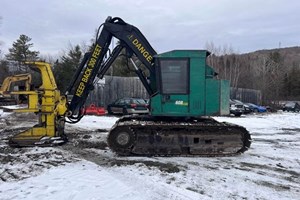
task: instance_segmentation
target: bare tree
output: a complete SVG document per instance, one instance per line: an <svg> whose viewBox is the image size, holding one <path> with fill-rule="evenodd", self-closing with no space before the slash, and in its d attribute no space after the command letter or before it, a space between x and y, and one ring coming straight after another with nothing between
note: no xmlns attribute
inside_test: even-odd
<svg viewBox="0 0 300 200"><path fill-rule="evenodd" d="M213 42L207 42L206 45L206 49L212 53L212 54L208 59L208 63L213 66L215 70L219 73L219 77L225 79L229 80L230 82L231 87L238 87L241 73L242 73L242 60L241 56L237 54L231 45L225 45L217 47Z"/></svg>
<svg viewBox="0 0 300 200"><path fill-rule="evenodd" d="M220 72L220 69L217 67L220 65L217 65L218 60L217 56L219 56L220 52L220 48L215 46L215 45L211 40L210 42L206 42L205 46L206 50L208 50L211 54L207 59L207 63L213 67L217 72Z"/></svg>
<svg viewBox="0 0 300 200"><path fill-rule="evenodd" d="M235 88L237 88L239 83L240 78L242 71L242 57L240 56L238 56L234 54L235 55L232 55L233 60L231 65L230 68L230 74L231 86Z"/></svg>
<svg viewBox="0 0 300 200"><path fill-rule="evenodd" d="M253 72L255 74L254 79L255 83L257 84L254 86L262 91L262 99L264 103L270 103L271 101L274 102L275 100L279 100L280 96L280 91L283 85L285 78L285 70L281 61L277 59L279 55L274 56L270 55L266 55L260 54L262 55L258 55L256 59L252 62Z"/></svg>

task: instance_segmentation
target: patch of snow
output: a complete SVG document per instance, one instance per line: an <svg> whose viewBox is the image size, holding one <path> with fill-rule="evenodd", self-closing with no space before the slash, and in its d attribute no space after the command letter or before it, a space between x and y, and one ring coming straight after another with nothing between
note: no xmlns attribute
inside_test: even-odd
<svg viewBox="0 0 300 200"><path fill-rule="evenodd" d="M50 147L46 148L40 148L36 147L32 148L24 148L20 149L16 148L12 150L9 150L10 147L3 148L2 146L1 152L10 152L8 153L0 153L1 168L0 169L0 183L5 183L3 182L18 180L26 178L37 175L41 173L46 169L50 169L52 167L63 165L66 163L74 162L80 159L74 158L72 155L55 148Z"/></svg>
<svg viewBox="0 0 300 200"><path fill-rule="evenodd" d="M106 129L110 129L115 123L118 119L117 117L109 116L97 116L85 115L78 123L70 125L71 126L78 127L89 130Z"/></svg>
<svg viewBox="0 0 300 200"><path fill-rule="evenodd" d="M20 104L16 105L12 105L6 106L1 106L2 108L7 109L13 110L14 109L19 109L28 108L28 105L26 104Z"/></svg>
<svg viewBox="0 0 300 200"><path fill-rule="evenodd" d="M169 186L170 188L165 187L161 188L159 187L165 184L155 182L160 180L150 180L146 181L150 188L138 187L138 182L134 180L136 176L132 176L130 179L126 180L122 177L113 173L113 171L108 170L93 163L85 161L83 161L51 169L39 176L30 178L14 183L1 184L0 189L1 199L5 200L12 199L71 199L75 200L90 199L109 199L122 200L131 199L129 200L152 199L157 195L162 196L164 190L168 191L170 189L178 193L175 188ZM159 184L157 188L162 193L156 193L152 190L155 184ZM164 199L167 199L169 192L167 192Z"/></svg>
<svg viewBox="0 0 300 200"><path fill-rule="evenodd" d="M265 133L271 133L278 132L278 131L282 132L282 129L287 129L300 128L300 125L297 120L300 117L298 113L292 113L280 112L279 114L275 113L275 114L250 115L249 115L241 117L214 117L216 120L221 122L224 121L237 124L245 127L251 132L262 131Z"/></svg>
<svg viewBox="0 0 300 200"><path fill-rule="evenodd" d="M5 118L11 114L13 113L9 112L4 112L3 109L0 109L0 119L3 118Z"/></svg>

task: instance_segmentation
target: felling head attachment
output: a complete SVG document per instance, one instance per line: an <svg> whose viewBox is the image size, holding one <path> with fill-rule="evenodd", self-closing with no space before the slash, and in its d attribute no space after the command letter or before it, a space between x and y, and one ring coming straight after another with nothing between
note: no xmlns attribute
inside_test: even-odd
<svg viewBox="0 0 300 200"><path fill-rule="evenodd" d="M50 146L60 144L68 141L64 133L64 117L67 110L66 106L67 102L65 96L61 96L56 84L51 68L50 64L43 62L25 62L33 68L40 72L42 81L42 85L36 90L22 91L14 92L12 93L17 95L21 94L27 96L28 102L27 108L13 110L14 112L33 113L37 114L38 119L38 123L34 127L30 129L20 133L10 138L9 143L10 146L18 147L37 146Z"/></svg>

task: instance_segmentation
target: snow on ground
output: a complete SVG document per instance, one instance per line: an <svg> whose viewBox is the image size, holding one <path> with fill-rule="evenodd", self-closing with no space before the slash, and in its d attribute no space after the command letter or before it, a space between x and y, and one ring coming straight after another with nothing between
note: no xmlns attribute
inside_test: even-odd
<svg viewBox="0 0 300 200"><path fill-rule="evenodd" d="M299 199L300 193L300 160L299 156L300 146L300 113L279 113L274 114L254 115L243 116L239 118L233 117L216 117L217 120L238 124L245 127L250 131L253 141L250 150L239 156L210 158L196 157L119 157L109 150L105 142L106 133L103 129L109 129L118 118L114 117L103 117L87 116L83 118L81 122L75 125L67 125L66 130L75 136L70 137L70 142L62 147L26 149L19 154L7 147L0 153L6 160L8 155L18 156L22 162L15 160L5 163L1 160L1 170L6 168L6 172L0 171L0 177L7 175L7 169L19 176L23 171L14 170L15 166L21 166L25 169L29 169L34 166L30 160L31 155L43 154L34 160L35 164L42 164L45 168L37 168L36 173L29 173L24 169L26 175L19 179L11 177L4 181L0 179L0 199L126 199L170 199L174 200L199 199ZM55 166L44 162L48 159L60 163ZM29 155L29 159L24 159Z"/></svg>
<svg viewBox="0 0 300 200"><path fill-rule="evenodd" d="M11 114L12 113L7 112L3 112L2 108L1 110L0 108L0 116L1 120L4 120L7 116Z"/></svg>
<svg viewBox="0 0 300 200"><path fill-rule="evenodd" d="M284 132L284 129L296 129L300 127L299 121L295 120L296 119L300 118L298 113L290 113L286 112L278 111L278 113L265 114L243 115L239 118L235 117L215 117L216 120L220 121L224 121L238 124L245 127L251 132L262 131L265 133L272 133L280 131Z"/></svg>
<svg viewBox="0 0 300 200"><path fill-rule="evenodd" d="M1 108L9 110L18 109L28 108L28 105L26 104L20 104L16 105L11 105L5 106L1 106ZM1 112L3 112L2 109Z"/></svg>
<svg viewBox="0 0 300 200"><path fill-rule="evenodd" d="M0 154L0 160L2 166L0 170L0 184L2 180L4 182L15 180L21 180L29 177L38 175L46 169L50 169L52 167L56 167L61 165L65 165L67 163L73 163L80 159L73 158L71 154L67 154L59 149L51 148L40 148L34 147L36 148L30 148L14 149L14 151L7 152L7 149L3 148ZM1 198L1 191L0 196Z"/></svg>
<svg viewBox="0 0 300 200"><path fill-rule="evenodd" d="M90 162L83 161L51 169L39 176L20 181L18 184L14 183L9 183L0 187L5 191L19 191L16 193L6 192L0 193L2 199L76 199L80 200L85 199L128 199L137 200L144 199L144 194L140 191L127 184L121 180L119 180L110 172L104 168Z"/></svg>
<svg viewBox="0 0 300 200"><path fill-rule="evenodd" d="M71 126L73 126L81 128L88 130L106 129L110 129L114 124L115 122L118 118L111 116L101 116L103 117L95 116L84 116L79 122Z"/></svg>

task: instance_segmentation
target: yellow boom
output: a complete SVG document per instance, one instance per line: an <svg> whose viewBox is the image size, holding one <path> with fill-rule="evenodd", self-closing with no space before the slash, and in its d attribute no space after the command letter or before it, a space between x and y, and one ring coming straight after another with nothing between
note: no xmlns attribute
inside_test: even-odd
<svg viewBox="0 0 300 200"><path fill-rule="evenodd" d="M8 93L9 93L10 88L12 83L16 82L25 81L25 84L26 90L30 90L30 86L32 78L31 79L31 74L20 74L11 76L5 78L0 88L0 95L6 96L4 95Z"/></svg>

